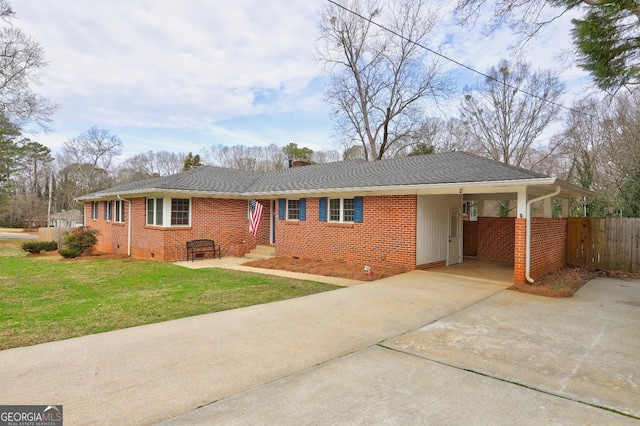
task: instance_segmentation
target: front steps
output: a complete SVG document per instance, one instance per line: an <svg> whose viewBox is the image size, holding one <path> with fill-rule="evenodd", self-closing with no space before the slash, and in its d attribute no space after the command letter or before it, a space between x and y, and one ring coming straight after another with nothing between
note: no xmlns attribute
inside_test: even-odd
<svg viewBox="0 0 640 426"><path fill-rule="evenodd" d="M244 256L245 258L254 259L270 259L276 256L275 248L273 246L263 245L259 245Z"/></svg>

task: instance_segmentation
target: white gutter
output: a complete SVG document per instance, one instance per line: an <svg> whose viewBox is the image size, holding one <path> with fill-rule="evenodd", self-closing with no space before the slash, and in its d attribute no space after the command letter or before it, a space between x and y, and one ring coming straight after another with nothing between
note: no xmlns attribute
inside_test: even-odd
<svg viewBox="0 0 640 426"><path fill-rule="evenodd" d="M116 194L117 199L121 200L128 203L128 224L127 245L127 254L129 258L131 255L131 248L132 220L132 208L131 203L128 199L121 198L119 194Z"/></svg>
<svg viewBox="0 0 640 426"><path fill-rule="evenodd" d="M552 193L544 195L534 199L528 201L526 207L526 242L525 265L525 277L528 282L532 284L534 283L534 279L530 276L531 262L531 255L530 251L531 241L531 205L536 202L549 198L553 197L557 195L561 192L561 186L556 184L556 190Z"/></svg>

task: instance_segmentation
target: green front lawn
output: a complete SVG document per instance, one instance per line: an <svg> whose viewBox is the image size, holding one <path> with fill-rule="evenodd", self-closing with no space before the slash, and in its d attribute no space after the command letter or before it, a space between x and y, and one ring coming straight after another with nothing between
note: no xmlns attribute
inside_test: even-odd
<svg viewBox="0 0 640 426"><path fill-rule="evenodd" d="M328 284L220 269L206 269L192 270L165 263L125 259L96 259L76 261L60 261L56 258L44 256L26 256L19 248L21 241L0 239L0 349L24 346L174 319L270 302L308 295L338 288Z"/></svg>

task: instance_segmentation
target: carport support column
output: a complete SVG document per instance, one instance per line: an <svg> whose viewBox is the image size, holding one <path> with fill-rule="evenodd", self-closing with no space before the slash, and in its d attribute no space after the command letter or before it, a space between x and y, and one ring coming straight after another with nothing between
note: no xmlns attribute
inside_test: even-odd
<svg viewBox="0 0 640 426"><path fill-rule="evenodd" d="M526 188L523 188L518 191L517 206L517 216L515 220L515 227L514 231L515 235L514 258L514 284L522 284L526 283L525 273L526 271L526 218L528 213L526 208L527 204L527 192Z"/></svg>
<svg viewBox="0 0 640 426"><path fill-rule="evenodd" d="M564 218L568 218L569 216L569 199L567 198L561 200L561 205L562 209L561 213L559 217Z"/></svg>
<svg viewBox="0 0 640 426"><path fill-rule="evenodd" d="M525 274L526 270L526 218L518 218L515 219L515 230L514 228L515 235L514 258L514 284L525 284L526 282Z"/></svg>

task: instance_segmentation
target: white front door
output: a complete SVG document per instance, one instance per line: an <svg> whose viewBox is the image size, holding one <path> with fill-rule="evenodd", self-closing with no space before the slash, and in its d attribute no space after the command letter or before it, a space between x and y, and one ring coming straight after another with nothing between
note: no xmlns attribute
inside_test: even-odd
<svg viewBox="0 0 640 426"><path fill-rule="evenodd" d="M460 223L460 207L449 207L449 236L448 241L449 241L447 265L457 264L461 262L460 253L461 240Z"/></svg>

